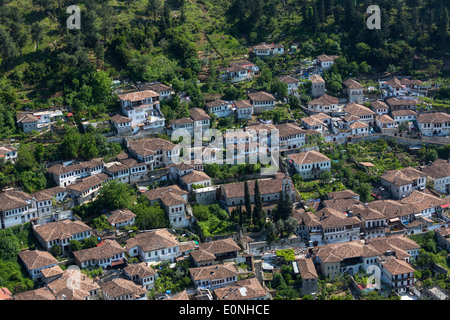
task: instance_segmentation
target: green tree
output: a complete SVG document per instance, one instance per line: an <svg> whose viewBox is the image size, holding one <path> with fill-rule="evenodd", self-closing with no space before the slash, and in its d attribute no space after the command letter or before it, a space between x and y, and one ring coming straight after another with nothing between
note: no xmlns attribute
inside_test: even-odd
<svg viewBox="0 0 450 320"><path fill-rule="evenodd" d="M69 245L70 249L72 252L82 250L83 248L83 246L81 242L77 240L73 239L74 240L70 240Z"/></svg>
<svg viewBox="0 0 450 320"><path fill-rule="evenodd" d="M246 215L250 220L252 216L252 214L251 199L247 179L244 184L244 201L246 213Z"/></svg>
<svg viewBox="0 0 450 320"><path fill-rule="evenodd" d="M133 196L134 198L134 192L132 188L129 184L122 183L117 180L112 180L105 183L100 190L96 203L99 208L103 208L107 210L111 210L127 208L131 207Z"/></svg>
<svg viewBox="0 0 450 320"><path fill-rule="evenodd" d="M6 261L12 259L16 258L20 250L20 245L18 241L14 236L6 234L7 233L1 233L0 236L0 260Z"/></svg>

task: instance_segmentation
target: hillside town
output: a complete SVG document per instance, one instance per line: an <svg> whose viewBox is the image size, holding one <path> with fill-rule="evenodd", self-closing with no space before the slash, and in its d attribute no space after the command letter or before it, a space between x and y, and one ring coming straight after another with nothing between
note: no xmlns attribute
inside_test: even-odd
<svg viewBox="0 0 450 320"><path fill-rule="evenodd" d="M221 97L205 102L205 108L191 107L184 116L168 120L162 105L172 100L189 101L189 97L163 82L136 83L114 80L112 95L117 98L118 111L97 122L86 120L83 124L85 130L101 130L109 143L118 143L123 147L115 155L84 160L77 158L45 162L47 187L31 193L15 186L4 188L0 194L0 231L8 235L26 234L27 247L18 250L18 260L25 271L24 280L13 288L0 287L0 300L259 300L390 299L397 300L450 300L450 166L448 147L450 143L450 114L434 109L432 104L423 99L436 89L432 84L404 76L379 77L373 87L366 87L359 78L344 79L342 91L338 96L329 91L323 73L332 68L338 56L323 53L298 72L278 77L284 93L245 89L246 99L231 100ZM278 43L262 43L251 48L249 59L236 61L217 69L217 80L229 84L240 85L262 76L259 66L249 60L287 54L292 50ZM34 135L55 132L73 124L73 112L68 106L44 111L24 111L17 114L16 125L26 134ZM21 144L10 141L0 147L0 161L15 166L19 161Z"/></svg>

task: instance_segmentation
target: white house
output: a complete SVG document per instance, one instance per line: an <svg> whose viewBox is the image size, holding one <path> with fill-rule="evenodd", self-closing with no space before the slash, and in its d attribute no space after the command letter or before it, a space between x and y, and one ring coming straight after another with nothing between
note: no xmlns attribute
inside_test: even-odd
<svg viewBox="0 0 450 320"><path fill-rule="evenodd" d="M393 119L398 125L404 123L408 123L416 121L417 117L417 113L415 111L411 110L396 110L391 112Z"/></svg>
<svg viewBox="0 0 450 320"><path fill-rule="evenodd" d="M301 81L291 76L280 76L278 80L283 83L287 85L288 89L288 95L295 95L297 92L300 82Z"/></svg>
<svg viewBox="0 0 450 320"><path fill-rule="evenodd" d="M256 56L261 57L263 57L273 55L277 55L284 54L284 46L280 44L266 44L264 43L253 47L253 52Z"/></svg>
<svg viewBox="0 0 450 320"><path fill-rule="evenodd" d="M313 100L312 100L307 103L307 107L310 112L317 113L332 113L338 111L338 99L337 97L333 97L326 94L325 94Z"/></svg>
<svg viewBox="0 0 450 320"><path fill-rule="evenodd" d="M17 158L17 149L13 146L2 146L4 147L0 147L0 160L2 159L5 161L11 161L13 164Z"/></svg>
<svg viewBox="0 0 450 320"><path fill-rule="evenodd" d="M213 289L223 287L237 282L239 274L233 264L225 264L215 265L198 267L189 269L190 276L193 281L196 288L200 287L204 287Z"/></svg>
<svg viewBox="0 0 450 320"><path fill-rule="evenodd" d="M101 242L95 247L84 249L78 251L74 251L73 253L75 261L80 268L93 267L100 267L104 268L119 265L124 263L125 253L125 249L115 240L106 239Z"/></svg>
<svg viewBox="0 0 450 320"><path fill-rule="evenodd" d="M325 81L320 75L316 74L315 74L308 79L311 81L311 96L315 98L316 97L318 97L324 95L326 91L325 86Z"/></svg>
<svg viewBox="0 0 450 320"><path fill-rule="evenodd" d="M349 103L363 103L364 101L364 96L363 94L364 90L364 86L362 85L358 82L353 79L350 78L343 82L344 88L344 93L347 94Z"/></svg>
<svg viewBox="0 0 450 320"><path fill-rule="evenodd" d="M450 116L448 113L440 112L435 112L433 113L420 113L417 120L421 134L425 136L450 136Z"/></svg>
<svg viewBox="0 0 450 320"><path fill-rule="evenodd" d="M318 179L323 172L327 171L331 171L331 160L327 156L317 151L314 150L293 154L288 155L288 161L293 164L296 171L302 178L307 179Z"/></svg>
<svg viewBox="0 0 450 320"><path fill-rule="evenodd" d="M123 269L127 278L132 281L140 285L144 288L148 290L152 289L157 275L154 269L149 266L144 262L133 264L129 265Z"/></svg>
<svg viewBox="0 0 450 320"><path fill-rule="evenodd" d="M418 190L423 191L426 187L426 174L410 167L397 170L393 170L385 172L381 177L381 185L391 192L392 196L398 199L402 199L412 193L413 190Z"/></svg>
<svg viewBox="0 0 450 320"><path fill-rule="evenodd" d="M49 253L49 252L41 250L26 250L19 253L19 257L28 272L30 276L33 280L42 280L42 275L41 271L44 269L53 267L58 264L58 260Z"/></svg>
<svg viewBox="0 0 450 320"><path fill-rule="evenodd" d="M160 203L165 210L167 214L172 227L175 228L185 228L189 225L190 219L187 208L188 204L188 192L181 189L176 185L169 186L150 190L143 193L150 201L152 203L156 202Z"/></svg>
<svg viewBox="0 0 450 320"><path fill-rule="evenodd" d="M253 107L253 112L256 114L260 114L264 111L273 110L275 107L275 97L271 94L267 92L263 91L259 91L259 92L248 93L248 96Z"/></svg>
<svg viewBox="0 0 450 320"><path fill-rule="evenodd" d="M433 188L437 191L443 194L450 194L450 162L442 159L438 159L429 166L420 169L426 174L428 179L433 184Z"/></svg>
<svg viewBox="0 0 450 320"><path fill-rule="evenodd" d="M168 260L169 261L174 262L179 253L179 244L175 236L169 233L168 229L155 229L141 233L138 233L135 237L127 240L125 248L128 254L132 257L137 257L144 262L156 262Z"/></svg>
<svg viewBox="0 0 450 320"><path fill-rule="evenodd" d="M165 119L160 110L160 98L159 94L151 90L146 90L142 91L139 91L118 95L123 114L131 120L133 129L138 128L146 130L153 130L157 132L161 131L165 125Z"/></svg>
<svg viewBox="0 0 450 320"><path fill-rule="evenodd" d="M215 114L217 118L219 118L228 117L233 111L230 103L226 101L222 100L217 100L209 102L205 104L209 114Z"/></svg>
<svg viewBox="0 0 450 320"><path fill-rule="evenodd" d="M252 118L253 112L253 106L250 100L238 100L236 101L235 101L233 106L234 106L238 119L244 119L248 120Z"/></svg>
<svg viewBox="0 0 450 320"><path fill-rule="evenodd" d="M46 250L50 250L54 245L59 245L62 249L62 253L69 249L70 240L76 240L80 241L85 239L91 237L92 232L92 228L88 227L87 225L80 221L71 221L66 219L64 220L58 221L46 224L35 226L33 228L34 233L37 239L40 243Z"/></svg>
<svg viewBox="0 0 450 320"><path fill-rule="evenodd" d="M0 229L4 229L10 227L22 224L30 221L33 219L38 217L37 206L35 199L30 195L21 191L15 190L6 190L0 194L0 217L1 225Z"/></svg>
<svg viewBox="0 0 450 320"><path fill-rule="evenodd" d="M317 62L321 69L324 70L328 70L335 62L335 60L340 56L333 55L329 55L323 54L318 56L317 57Z"/></svg>
<svg viewBox="0 0 450 320"><path fill-rule="evenodd" d="M101 284L101 288L102 296L104 300L147 300L147 290L137 285L133 282L126 279L118 278L113 280L105 282Z"/></svg>

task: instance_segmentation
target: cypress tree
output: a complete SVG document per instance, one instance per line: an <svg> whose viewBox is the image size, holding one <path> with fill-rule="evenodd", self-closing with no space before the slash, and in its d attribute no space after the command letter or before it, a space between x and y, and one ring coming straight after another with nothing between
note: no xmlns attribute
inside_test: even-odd
<svg viewBox="0 0 450 320"><path fill-rule="evenodd" d="M244 189L244 201L246 213L248 218L251 220L252 216L251 201L249 190L248 182L246 181L245 180Z"/></svg>
<svg viewBox="0 0 450 320"><path fill-rule="evenodd" d="M255 181L254 192L254 203L253 220L253 224L255 225L260 222L261 218L263 218L263 213L261 195L258 180Z"/></svg>

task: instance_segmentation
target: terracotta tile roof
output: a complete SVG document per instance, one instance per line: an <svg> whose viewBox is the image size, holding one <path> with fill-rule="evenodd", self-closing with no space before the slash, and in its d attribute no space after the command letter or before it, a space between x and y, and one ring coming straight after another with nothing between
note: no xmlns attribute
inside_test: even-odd
<svg viewBox="0 0 450 320"><path fill-rule="evenodd" d="M288 158L293 160L293 161L299 165L309 164L322 162L331 161L328 157L318 151L314 150L310 150L312 151L308 151L289 155Z"/></svg>
<svg viewBox="0 0 450 320"><path fill-rule="evenodd" d="M360 89L365 88L361 84L353 79L350 78L346 80L343 83L347 88L352 89Z"/></svg>
<svg viewBox="0 0 450 320"><path fill-rule="evenodd" d="M121 160L120 161L120 162L129 168L133 168L141 166L145 166L146 165L145 163L133 158L129 158Z"/></svg>
<svg viewBox="0 0 450 320"><path fill-rule="evenodd" d="M238 272L235 267L231 264L220 264L222 265L217 265L198 267L189 269L189 272L194 281L203 280L211 280L220 279L238 276Z"/></svg>
<svg viewBox="0 0 450 320"><path fill-rule="evenodd" d="M325 83L325 80L319 75L315 74L308 79L313 83Z"/></svg>
<svg viewBox="0 0 450 320"><path fill-rule="evenodd" d="M172 88L170 86L157 82L153 83L149 83L138 85L139 89L142 90L150 90L159 93L159 92L172 90Z"/></svg>
<svg viewBox="0 0 450 320"><path fill-rule="evenodd" d="M201 171L194 170L185 175L180 178L184 183L188 184L200 182L208 180L211 180L211 178L205 173Z"/></svg>
<svg viewBox="0 0 450 320"><path fill-rule="evenodd" d="M272 194L281 192L283 188L283 183L281 179L271 179L269 180L258 180L258 183L261 195ZM244 197L244 190L245 182L240 182L236 183L224 184L221 186L224 193L228 199ZM255 180L249 180L248 184L250 196L254 196ZM292 190L295 190L292 181L291 186Z"/></svg>
<svg viewBox="0 0 450 320"><path fill-rule="evenodd" d="M412 213L408 207L404 205L399 202L392 200L377 200L368 203L368 206L373 209L376 210L382 214L385 218L390 219L398 217L408 216L412 214Z"/></svg>
<svg viewBox="0 0 450 320"><path fill-rule="evenodd" d="M450 162L442 159L437 159L437 160L433 162L430 166L424 167L421 169L426 175L432 177L430 178L437 179L442 178L450 176Z"/></svg>
<svg viewBox="0 0 450 320"><path fill-rule="evenodd" d="M345 107L343 111L349 113L347 114L358 116L369 115L373 115L376 113L375 112L364 106L356 103L350 103Z"/></svg>
<svg viewBox="0 0 450 320"><path fill-rule="evenodd" d="M369 125L363 122L357 121L349 125L349 128L353 130L354 129L359 129L369 127Z"/></svg>
<svg viewBox="0 0 450 320"><path fill-rule="evenodd" d="M349 199L338 199L324 200L323 203L325 207L332 208L340 212L347 212L353 205L357 204L361 204L361 202L355 199L347 198Z"/></svg>
<svg viewBox="0 0 450 320"><path fill-rule="evenodd" d="M302 258L296 260L297 265L302 279L318 279L318 275L315 268L314 264L311 258Z"/></svg>
<svg viewBox="0 0 450 320"><path fill-rule="evenodd" d="M300 81L298 79L291 76L281 76L280 78L279 76L279 81L286 84L299 83Z"/></svg>
<svg viewBox="0 0 450 320"><path fill-rule="evenodd" d="M349 115L342 117L343 120L348 123L353 122L359 121L361 120L360 117L359 117L355 115Z"/></svg>
<svg viewBox="0 0 450 320"><path fill-rule="evenodd" d="M121 171L125 171L129 169L129 167L123 163L121 162L113 162L105 164L105 172L114 173L120 172Z"/></svg>
<svg viewBox="0 0 450 320"><path fill-rule="evenodd" d="M1 147L0 148L0 154L5 154L13 151L17 151L17 149L15 147L11 146L3 146Z"/></svg>
<svg viewBox="0 0 450 320"><path fill-rule="evenodd" d="M55 164L48 168L47 169L48 172L60 176L58 175L67 174L65 173L80 171L86 169L91 169L96 167L100 167L104 165L103 161L100 159L91 159L93 160L76 163L75 163L65 166L61 164Z"/></svg>
<svg viewBox="0 0 450 320"><path fill-rule="evenodd" d="M152 155L156 154L156 150L162 150L169 151L174 149L175 144L170 141L165 140L160 138L154 138L150 139L144 139L133 141L129 141L128 148L133 151L140 155L145 156Z"/></svg>
<svg viewBox="0 0 450 320"><path fill-rule="evenodd" d="M325 94L315 99L308 102L308 105L334 105L332 104L337 105L338 103L338 98Z"/></svg>
<svg viewBox="0 0 450 320"><path fill-rule="evenodd" d="M35 227L34 231L38 234L47 242L53 240L70 238L72 235L93 230L81 221L71 221L66 219L60 221L48 223L49 224L40 225Z"/></svg>
<svg viewBox="0 0 450 320"><path fill-rule="evenodd" d="M207 114L205 110L198 108L192 108L188 110L190 111L190 117L195 121L208 120L212 118Z"/></svg>
<svg viewBox="0 0 450 320"><path fill-rule="evenodd" d="M296 135L301 134L305 134L305 130L299 127L297 123L283 123L285 124L281 124L275 125L276 129L280 130L279 131L279 138L287 137Z"/></svg>
<svg viewBox="0 0 450 320"><path fill-rule="evenodd" d="M383 179L397 186L401 186L403 185L410 184L415 180L419 178L426 177L426 174L415 169L411 167L407 167L402 169L396 170L386 171L381 177L381 179Z"/></svg>
<svg viewBox="0 0 450 320"><path fill-rule="evenodd" d="M131 265L129 265L123 269L130 277L136 276L136 275L140 277L141 279L153 276L156 274L155 270L149 266L144 262L139 263Z"/></svg>
<svg viewBox="0 0 450 320"><path fill-rule="evenodd" d="M114 123L126 123L131 122L131 119L127 117L120 114L117 114L112 117L111 116L111 121Z"/></svg>
<svg viewBox="0 0 450 320"><path fill-rule="evenodd" d="M395 110L391 112L393 117L400 116L417 116L417 112L416 112L413 110L406 109L404 110Z"/></svg>
<svg viewBox="0 0 450 320"><path fill-rule="evenodd" d="M256 277L251 278L237 281L236 285L219 288L214 290L214 293L218 300L226 300L230 301L243 300L250 300L260 298L266 296L266 291L261 285Z"/></svg>
<svg viewBox="0 0 450 320"><path fill-rule="evenodd" d="M147 291L133 282L129 280L119 278L101 284L101 288L103 293L108 295L110 299L118 297L125 295L131 295L135 298L138 298L143 295L147 293Z"/></svg>
<svg viewBox="0 0 450 320"><path fill-rule="evenodd" d="M382 123L391 123L395 121L389 116L385 114L381 116L377 116L377 120Z"/></svg>
<svg viewBox="0 0 450 320"><path fill-rule="evenodd" d="M316 119L322 120L327 119L331 119L332 117L323 113L319 113L317 114L313 114L309 117Z"/></svg>
<svg viewBox="0 0 450 320"><path fill-rule="evenodd" d="M400 81L400 80L394 77L395 78L393 78L386 82L391 86L391 87L395 89L399 89L404 87Z"/></svg>
<svg viewBox="0 0 450 320"><path fill-rule="evenodd" d="M194 120L192 118L188 117L182 117L184 118L174 119L170 121L170 125L174 125L174 124L178 125L181 124L194 123Z"/></svg>
<svg viewBox="0 0 450 320"><path fill-rule="evenodd" d="M252 108L252 106L250 100L238 100L234 102L234 106L238 109L248 108Z"/></svg>
<svg viewBox="0 0 450 320"><path fill-rule="evenodd" d="M361 218L365 221L381 219L385 218L383 214L376 210L367 206L356 204L353 205L348 209L353 212L353 216L357 216Z"/></svg>
<svg viewBox="0 0 450 320"><path fill-rule="evenodd" d="M435 112L433 113L420 113L417 119L419 123L441 123L450 122L450 115L446 113L440 112Z"/></svg>
<svg viewBox="0 0 450 320"><path fill-rule="evenodd" d="M14 296L14 300L31 300L29 301L36 300L56 300L56 298L47 287L43 287L41 288L20 293L19 293Z"/></svg>
<svg viewBox="0 0 450 320"><path fill-rule="evenodd" d="M276 100L274 96L271 94L265 91L257 91L259 92L248 93L248 96L251 102L259 101L274 101Z"/></svg>
<svg viewBox="0 0 450 320"><path fill-rule="evenodd" d="M59 265L58 265L51 267L40 270L44 278L50 278L58 275L62 275L64 272Z"/></svg>
<svg viewBox="0 0 450 320"><path fill-rule="evenodd" d="M356 217L349 217L345 214L332 208L327 207L315 213L319 220L319 222L323 229L335 228L354 225L361 225L361 220Z"/></svg>
<svg viewBox="0 0 450 320"><path fill-rule="evenodd" d="M367 245L368 244L377 251L378 255L383 255L388 252L394 252L398 258L402 259L403 258L409 257L409 254L405 251L410 250L417 250L421 248L417 243L410 239L406 237L402 236L393 236L389 237L385 237L373 238L366 240Z"/></svg>
<svg viewBox="0 0 450 320"><path fill-rule="evenodd" d="M4 192L0 193L0 211L5 211L22 207L26 207L29 205L27 201L27 200L31 200L31 196L21 191L13 190L9 190Z"/></svg>
<svg viewBox="0 0 450 320"><path fill-rule="evenodd" d="M36 201L42 201L51 200L55 197L57 193L62 193L66 192L65 188L59 186L55 186L57 187L54 187L42 190L37 192L31 195L35 198Z"/></svg>
<svg viewBox="0 0 450 320"><path fill-rule="evenodd" d="M183 204L187 202L182 196L188 194L188 192L175 185L165 187L149 190L143 193L144 197L145 196L151 201L159 200L163 202L167 207L180 204Z"/></svg>
<svg viewBox="0 0 450 320"><path fill-rule="evenodd" d="M58 262L59 261L48 252L43 250L28 250L24 251L20 251L19 256L25 265L27 266L28 270L31 270L44 267L49 266L53 264L57 264Z"/></svg>
<svg viewBox="0 0 450 320"><path fill-rule="evenodd" d="M313 252L315 252L316 256L320 258L321 262L328 263L335 262L339 262L345 259L360 257L375 257L379 255L372 246L364 244L362 240L353 241L341 243L336 243L324 245L313 248Z"/></svg>
<svg viewBox="0 0 450 320"><path fill-rule="evenodd" d="M21 115L17 115L17 122L24 123L26 123L37 122L39 119L31 114L19 114Z"/></svg>
<svg viewBox="0 0 450 320"><path fill-rule="evenodd" d="M304 117L306 118L301 118L301 121L309 126L320 126L320 125L324 126L326 124L321 120L316 118L310 117Z"/></svg>
<svg viewBox="0 0 450 320"><path fill-rule="evenodd" d="M168 300L189 300L189 297L187 293L186 289L169 297Z"/></svg>
<svg viewBox="0 0 450 320"><path fill-rule="evenodd" d="M317 55L317 59L322 62L333 61L339 57L340 56L334 55L329 55L323 54L318 56Z"/></svg>
<svg viewBox="0 0 450 320"><path fill-rule="evenodd" d="M391 106L395 106L410 105L415 105L420 103L420 101L416 99L400 99L393 97L385 101Z"/></svg>
<svg viewBox="0 0 450 320"><path fill-rule="evenodd" d="M12 298L12 294L9 290L8 288L4 287L2 288L0 288L0 301L3 300L11 300Z"/></svg>
<svg viewBox="0 0 450 320"><path fill-rule="evenodd" d="M66 188L73 191L82 192L101 184L107 181L109 178L106 174L102 173L99 174L91 176L81 179L77 180L74 184L68 185Z"/></svg>
<svg viewBox="0 0 450 320"><path fill-rule="evenodd" d="M190 257L196 262L198 263L208 261L214 261L216 258L216 256L212 253L206 250L195 250L190 252L189 253Z"/></svg>
<svg viewBox="0 0 450 320"><path fill-rule="evenodd" d="M100 289L100 286L86 275L78 270L72 269L67 269L61 277L49 283L48 287L52 293L56 296L58 300L84 300L90 296L90 291ZM74 281L76 281L76 285L72 285Z"/></svg>
<svg viewBox="0 0 450 320"><path fill-rule="evenodd" d="M356 193L351 190L341 190L343 191L338 191L327 193L328 200L329 199L347 199L357 197L359 198L359 194Z"/></svg>
<svg viewBox="0 0 450 320"><path fill-rule="evenodd" d="M268 44L262 43L264 44L260 44L253 47L253 49L262 50L269 50L275 48L284 48L284 46L280 44Z"/></svg>
<svg viewBox="0 0 450 320"><path fill-rule="evenodd" d="M384 262L382 262L382 266L392 275L397 275L410 273L414 273L415 271L410 265L410 264L403 260L397 259L389 259L388 261Z"/></svg>
<svg viewBox="0 0 450 320"><path fill-rule="evenodd" d="M371 102L371 107L376 110L377 109L385 109L389 110L389 107L385 102L378 100L374 101Z"/></svg>
<svg viewBox="0 0 450 320"><path fill-rule="evenodd" d="M140 101L148 98L155 97L159 97L159 95L157 92L150 90L146 90L142 91L138 91L124 94L118 95L118 97L120 100L127 101Z"/></svg>
<svg viewBox="0 0 450 320"><path fill-rule="evenodd" d="M209 242L199 244L199 250L204 250L216 255L217 254L221 254L231 252L240 251L241 249L232 238L224 238L226 239L217 240Z"/></svg>
<svg viewBox="0 0 450 320"><path fill-rule="evenodd" d="M127 251L136 246L138 246L145 252L164 249L178 246L179 244L174 235L170 234L167 229L157 229L146 232L137 234L134 238L127 240L125 247Z"/></svg>
<svg viewBox="0 0 450 320"><path fill-rule="evenodd" d="M434 208L446 203L446 201L437 197L436 196L415 190L414 189L410 195L398 201L401 203L408 206L414 210L414 213L418 213L424 210Z"/></svg>
<svg viewBox="0 0 450 320"><path fill-rule="evenodd" d="M118 209L111 212L111 215L108 216L107 219L110 224L115 224L128 221L136 217L136 215L128 209Z"/></svg>
<svg viewBox="0 0 450 320"><path fill-rule="evenodd" d="M229 103L223 100L214 100L216 101L212 101L205 103L206 107L209 108L220 106L228 105Z"/></svg>
<svg viewBox="0 0 450 320"><path fill-rule="evenodd" d="M114 240L106 239L103 245L77 251L73 252L74 257L79 261L83 262L91 260L96 260L107 259L112 257L117 254L124 253L125 249L121 247L119 243Z"/></svg>

